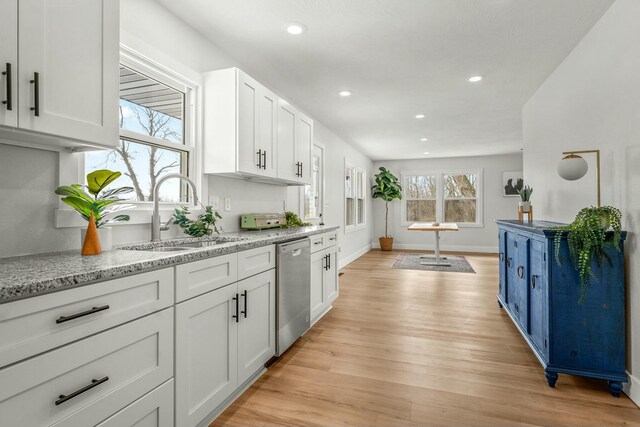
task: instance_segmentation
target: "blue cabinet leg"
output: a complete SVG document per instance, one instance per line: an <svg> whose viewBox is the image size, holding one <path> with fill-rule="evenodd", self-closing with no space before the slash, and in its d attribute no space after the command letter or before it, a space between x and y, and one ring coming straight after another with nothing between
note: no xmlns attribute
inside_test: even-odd
<svg viewBox="0 0 640 427"><path fill-rule="evenodd" d="M622 391L622 382L616 381L610 381L612 380L608 381L608 387L612 395L613 396L617 398L618 397L619 397Z"/></svg>
<svg viewBox="0 0 640 427"><path fill-rule="evenodd" d="M547 380L549 387L550 387L554 388L557 380L558 378L558 373L546 370L545 371L545 376Z"/></svg>

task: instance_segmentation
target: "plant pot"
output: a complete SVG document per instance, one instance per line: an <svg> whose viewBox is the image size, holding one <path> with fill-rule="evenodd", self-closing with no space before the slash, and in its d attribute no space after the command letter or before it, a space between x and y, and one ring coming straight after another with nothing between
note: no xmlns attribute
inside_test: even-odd
<svg viewBox="0 0 640 427"><path fill-rule="evenodd" d="M102 251L108 251L112 249L112 227L103 227L97 229L100 245ZM87 231L87 228L81 228L81 235L80 248L83 245Z"/></svg>
<svg viewBox="0 0 640 427"><path fill-rule="evenodd" d="M379 239L381 251L391 251L393 247L393 242L394 238L392 237L380 237Z"/></svg>
<svg viewBox="0 0 640 427"><path fill-rule="evenodd" d="M519 207L521 207L523 213L527 213L530 211L531 207L531 206L530 202L521 202L523 201L519 202Z"/></svg>

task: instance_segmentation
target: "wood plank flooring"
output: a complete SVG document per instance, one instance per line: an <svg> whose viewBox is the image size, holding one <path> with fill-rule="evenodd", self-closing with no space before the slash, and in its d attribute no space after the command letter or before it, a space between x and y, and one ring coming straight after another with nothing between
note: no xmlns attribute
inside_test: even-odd
<svg viewBox="0 0 640 427"><path fill-rule="evenodd" d="M211 426L312 426L349 426L470 425L475 426L640 425L640 409L624 395L617 400L610 395L604 381L561 375L555 389L548 388L541 366L505 312L498 308L495 295L497 291L497 256L468 254L467 258L477 274L403 270L390 268L399 252L385 253L372 250L346 267L340 281L340 296L334 303L334 308L309 331L248 390L214 422Z"/></svg>

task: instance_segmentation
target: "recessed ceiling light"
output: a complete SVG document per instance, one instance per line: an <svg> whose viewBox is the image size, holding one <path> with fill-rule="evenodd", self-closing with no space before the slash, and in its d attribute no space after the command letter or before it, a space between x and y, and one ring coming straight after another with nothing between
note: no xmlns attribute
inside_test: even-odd
<svg viewBox="0 0 640 427"><path fill-rule="evenodd" d="M469 82L477 82L481 81L483 77L478 75L477 76L473 76L469 78L468 79Z"/></svg>
<svg viewBox="0 0 640 427"><path fill-rule="evenodd" d="M420 119L424 118L426 116L423 114L417 114L415 117L415 118Z"/></svg>
<svg viewBox="0 0 640 427"><path fill-rule="evenodd" d="M340 96L345 97L351 96L352 92L348 90L343 90L339 92L339 94Z"/></svg>
<svg viewBox="0 0 640 427"><path fill-rule="evenodd" d="M429 152L425 152L422 154L426 155L429 155Z"/></svg>
<svg viewBox="0 0 640 427"><path fill-rule="evenodd" d="M421 138L420 141L426 141L429 139L427 138Z"/></svg>
<svg viewBox="0 0 640 427"><path fill-rule="evenodd" d="M287 33L291 34L292 35L299 35L303 33L307 30L306 26L300 23L289 23L291 24L287 24L285 30L286 28Z"/></svg>

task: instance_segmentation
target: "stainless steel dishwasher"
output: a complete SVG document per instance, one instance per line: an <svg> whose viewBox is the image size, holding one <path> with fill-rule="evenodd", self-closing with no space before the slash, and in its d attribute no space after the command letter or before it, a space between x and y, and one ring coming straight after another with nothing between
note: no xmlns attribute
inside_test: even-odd
<svg viewBox="0 0 640 427"><path fill-rule="evenodd" d="M276 355L280 357L310 326L310 238L305 238L283 243L277 245L277 285L276 290L277 312L277 344Z"/></svg>

